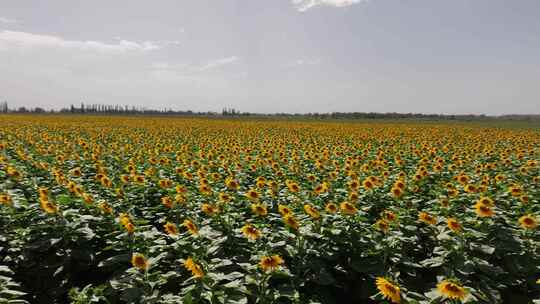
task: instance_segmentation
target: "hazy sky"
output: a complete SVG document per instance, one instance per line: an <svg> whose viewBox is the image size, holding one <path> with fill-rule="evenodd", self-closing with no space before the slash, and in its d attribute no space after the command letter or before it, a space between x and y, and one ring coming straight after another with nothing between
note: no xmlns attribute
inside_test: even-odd
<svg viewBox="0 0 540 304"><path fill-rule="evenodd" d="M501 114L506 113L540 113L540 0L183 0L84 1L80 0L1 0L0 5L0 100L8 100L11 107L20 106L60 107L81 103L125 104L158 108L189 109L199 111L220 111L224 106L252 112L317 112L350 111Z"/></svg>

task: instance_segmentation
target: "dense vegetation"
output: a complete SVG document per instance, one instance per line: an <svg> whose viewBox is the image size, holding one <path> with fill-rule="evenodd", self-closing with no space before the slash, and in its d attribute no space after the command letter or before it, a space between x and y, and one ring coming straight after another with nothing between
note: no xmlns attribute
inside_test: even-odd
<svg viewBox="0 0 540 304"><path fill-rule="evenodd" d="M465 124L448 124L287 121L214 120L210 119L0 115L0 303L461 303L528 303L540 298L540 236L537 229L540 194L540 132L529 128L511 129Z"/></svg>

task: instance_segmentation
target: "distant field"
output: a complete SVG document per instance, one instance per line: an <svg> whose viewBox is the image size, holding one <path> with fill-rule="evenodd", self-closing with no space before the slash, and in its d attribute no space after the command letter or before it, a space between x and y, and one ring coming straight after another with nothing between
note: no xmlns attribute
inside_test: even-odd
<svg viewBox="0 0 540 304"><path fill-rule="evenodd" d="M538 231L540 188L540 121L341 120L228 118L224 119L144 116L0 115L0 303L461 303L529 303L540 298L540 235Z"/></svg>

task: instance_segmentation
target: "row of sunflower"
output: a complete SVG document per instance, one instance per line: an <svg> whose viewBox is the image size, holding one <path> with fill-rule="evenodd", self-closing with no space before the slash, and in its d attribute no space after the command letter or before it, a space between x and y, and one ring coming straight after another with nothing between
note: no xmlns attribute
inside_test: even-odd
<svg viewBox="0 0 540 304"><path fill-rule="evenodd" d="M540 258L538 224L540 133L528 128L497 128L472 124L370 123L316 122L62 116L3 116L0 122L0 263L10 266L30 303L235 303L504 303L526 303L539 298Z"/></svg>

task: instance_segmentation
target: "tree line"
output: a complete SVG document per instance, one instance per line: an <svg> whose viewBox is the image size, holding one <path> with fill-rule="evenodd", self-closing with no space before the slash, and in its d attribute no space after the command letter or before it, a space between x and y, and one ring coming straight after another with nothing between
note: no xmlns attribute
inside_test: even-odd
<svg viewBox="0 0 540 304"><path fill-rule="evenodd" d="M212 116L243 117L247 116L254 117L302 118L323 119L401 119L445 120L492 120L496 119L511 120L540 120L540 114L523 115L519 114L501 115L497 116L469 114L458 115L446 114L401 113L391 112L384 113L374 112L342 112L320 113L272 113L268 114L260 113L242 112L233 108L223 108L221 112L208 111L206 112L198 112L190 110L156 109L141 107L122 105L94 104L88 104L82 103L78 106L72 105L57 110L53 109L46 110L40 107L29 108L22 106L15 108L9 108L7 101L0 102L0 113L60 113L65 114L128 115L145 115L168 116Z"/></svg>

